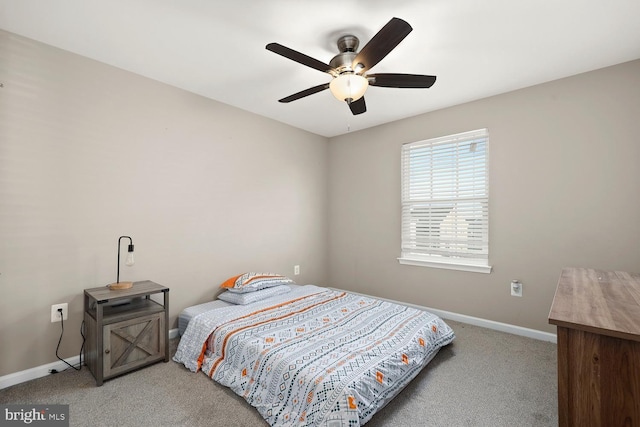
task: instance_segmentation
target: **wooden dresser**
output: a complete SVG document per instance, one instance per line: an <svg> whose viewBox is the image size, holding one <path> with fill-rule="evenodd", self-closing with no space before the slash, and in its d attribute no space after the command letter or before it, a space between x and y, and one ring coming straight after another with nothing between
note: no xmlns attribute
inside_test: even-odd
<svg viewBox="0 0 640 427"><path fill-rule="evenodd" d="M577 268L564 268L561 274L549 316L549 323L557 326L559 426L640 426L640 274Z"/></svg>

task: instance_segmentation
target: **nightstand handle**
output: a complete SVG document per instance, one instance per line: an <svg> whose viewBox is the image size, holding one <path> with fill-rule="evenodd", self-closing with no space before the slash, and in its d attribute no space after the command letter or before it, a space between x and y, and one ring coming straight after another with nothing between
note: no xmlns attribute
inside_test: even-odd
<svg viewBox="0 0 640 427"><path fill-rule="evenodd" d="M109 354L110 353L110 349L105 349L105 354Z"/></svg>

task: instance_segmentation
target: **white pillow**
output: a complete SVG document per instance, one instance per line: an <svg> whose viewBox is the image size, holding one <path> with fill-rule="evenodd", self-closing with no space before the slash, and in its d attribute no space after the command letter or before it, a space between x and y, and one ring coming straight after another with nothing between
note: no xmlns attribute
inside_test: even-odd
<svg viewBox="0 0 640 427"><path fill-rule="evenodd" d="M244 305L259 301L278 295L292 291L290 287L286 285L280 285L252 292L241 293L226 291L219 295L217 298L224 301L240 305Z"/></svg>

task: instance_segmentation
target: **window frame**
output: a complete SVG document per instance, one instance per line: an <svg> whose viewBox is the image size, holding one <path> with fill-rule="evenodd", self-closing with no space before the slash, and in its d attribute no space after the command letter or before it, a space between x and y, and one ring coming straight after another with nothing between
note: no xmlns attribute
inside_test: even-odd
<svg viewBox="0 0 640 427"><path fill-rule="evenodd" d="M397 261L401 264L484 273L491 273L492 267L489 263L489 130L484 128L472 131L403 144L401 150L401 254ZM464 159L460 153L460 147L484 140L484 174L466 181L458 180L446 187L447 197L437 196L443 187L433 185L434 181L421 176L411 184L411 155L420 155L429 161L429 174L447 169L451 171L451 163L455 164L455 173L468 171L467 167L459 164L468 164L468 158ZM467 218L466 238L454 241L459 249L447 250L451 241L439 239L439 235L444 229L439 225L436 232L430 231L423 235L422 248L418 248L419 242L417 215L410 213L420 209L428 211L422 218L429 224L435 223L442 224L442 206L445 202L453 206L449 212L462 210L473 204L472 215L481 218L480 229L482 234L478 240L469 237L468 222ZM456 154L452 160L447 160L449 168L437 164L435 151L442 148ZM479 254L466 257L460 254L473 250L471 243L481 246ZM456 221L460 217L453 216L455 225L453 234L456 240L463 229ZM462 187L467 184L472 184L474 195L470 197L460 196L466 191ZM411 190L418 187L428 189L425 191ZM414 193L422 195L414 199ZM482 158L478 157L481 163L473 163L482 165ZM413 176L421 174L415 171ZM472 161L477 162L474 156ZM437 184L442 184L446 179Z"/></svg>

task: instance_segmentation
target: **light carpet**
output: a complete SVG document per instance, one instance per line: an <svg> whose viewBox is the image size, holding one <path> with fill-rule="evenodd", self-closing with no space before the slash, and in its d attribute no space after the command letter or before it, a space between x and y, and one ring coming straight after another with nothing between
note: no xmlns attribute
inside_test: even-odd
<svg viewBox="0 0 640 427"><path fill-rule="evenodd" d="M454 343L444 348L420 374L390 403L371 419L366 427L401 426L476 426L499 427L528 426L537 427L558 425L556 344L550 343L447 320L457 334ZM172 361L156 364L105 382L103 386L96 387L94 378L85 366L79 371L69 370L0 390L0 404L70 404L70 426L112 426L133 427L160 426L219 427L268 426L257 411L230 390L216 383L201 373L191 373L181 365ZM177 339L172 341L172 355L177 345Z"/></svg>

